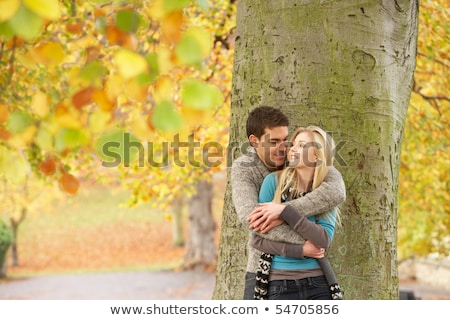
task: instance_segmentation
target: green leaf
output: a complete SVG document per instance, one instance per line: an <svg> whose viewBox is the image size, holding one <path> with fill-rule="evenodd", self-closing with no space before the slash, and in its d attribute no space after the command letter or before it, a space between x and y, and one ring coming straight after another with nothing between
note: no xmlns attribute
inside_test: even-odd
<svg viewBox="0 0 450 320"><path fill-rule="evenodd" d="M95 143L95 151L98 157L103 160L103 165L106 167L114 167L123 164L127 165L137 159L143 151L143 147L139 140L133 135L120 129L117 129L106 133L99 138Z"/></svg>
<svg viewBox="0 0 450 320"><path fill-rule="evenodd" d="M176 131L181 129L183 123L182 116L175 110L174 106L171 102L167 101L163 101L156 106L151 120L152 124L156 129L167 132Z"/></svg>
<svg viewBox="0 0 450 320"><path fill-rule="evenodd" d="M186 7L190 4L191 0L164 0L163 7L164 12L168 13L176 10L180 10L185 8Z"/></svg>
<svg viewBox="0 0 450 320"><path fill-rule="evenodd" d="M106 17L102 16L100 17L99 17L95 20L95 24L96 28L99 32L104 33L106 29L108 23Z"/></svg>
<svg viewBox="0 0 450 320"><path fill-rule="evenodd" d="M40 126L35 139L36 144L38 145L41 150L48 151L53 150L53 137L52 135L47 129L42 126Z"/></svg>
<svg viewBox="0 0 450 320"><path fill-rule="evenodd" d="M27 113L25 111L18 109L16 109L12 112L11 112L7 119L6 126L9 131L13 133L21 133L31 124L33 120L31 116Z"/></svg>
<svg viewBox="0 0 450 320"><path fill-rule="evenodd" d="M209 4L208 0L196 0L197 5L204 11L207 11L209 8Z"/></svg>
<svg viewBox="0 0 450 320"><path fill-rule="evenodd" d="M61 128L58 132L55 138L55 148L58 153L66 149L72 149L80 147L87 144L89 140L87 134L83 131L79 129L71 128Z"/></svg>
<svg viewBox="0 0 450 320"><path fill-rule="evenodd" d="M212 109L223 103L223 94L216 86L197 80L192 79L188 79L181 82L181 97L183 105L189 108L201 110L205 110Z"/></svg>
<svg viewBox="0 0 450 320"><path fill-rule="evenodd" d="M141 18L135 11L129 10L122 10L124 11L119 11L116 16L116 24L119 29L125 32L130 32L135 33L138 29L141 23Z"/></svg>
<svg viewBox="0 0 450 320"><path fill-rule="evenodd" d="M21 5L18 11L14 17L8 21L11 28L15 34L29 41L33 40L38 37L41 31L42 25L43 27L43 22L42 18L37 15L22 4Z"/></svg>
<svg viewBox="0 0 450 320"><path fill-rule="evenodd" d="M201 63L203 58L209 54L212 47L212 42L209 33L205 30L198 28L192 28L185 33L177 44L175 49L175 53L180 62L186 65L193 66L197 66Z"/></svg>
<svg viewBox="0 0 450 320"><path fill-rule="evenodd" d="M201 63L202 57L202 50L200 45L194 37L189 35L185 35L177 44L175 49L175 53L180 62L184 64L189 66L193 66L197 65Z"/></svg>
<svg viewBox="0 0 450 320"><path fill-rule="evenodd" d="M138 84L144 86L154 82L159 76L158 54L154 53L149 53L145 58L147 62L149 71L136 76L136 80Z"/></svg>
<svg viewBox="0 0 450 320"><path fill-rule="evenodd" d="M4 23L0 23L0 39L7 40L11 39L14 35L14 31L8 22L2 22Z"/></svg>
<svg viewBox="0 0 450 320"><path fill-rule="evenodd" d="M103 78L107 73L107 71L106 67L104 67L102 63L98 61L92 61L86 65L80 70L80 74L79 74L81 78L86 80L93 81L99 78Z"/></svg>

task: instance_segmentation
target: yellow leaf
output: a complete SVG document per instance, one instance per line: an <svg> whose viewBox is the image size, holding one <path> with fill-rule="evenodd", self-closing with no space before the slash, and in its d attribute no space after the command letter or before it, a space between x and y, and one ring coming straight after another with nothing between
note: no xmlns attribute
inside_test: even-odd
<svg viewBox="0 0 450 320"><path fill-rule="evenodd" d="M46 126L41 125L36 135L35 141L41 150L47 151L51 151L54 149L53 142L53 137L52 133L48 130Z"/></svg>
<svg viewBox="0 0 450 320"><path fill-rule="evenodd" d="M40 118L45 118L48 114L50 110L50 107L48 103L47 95L44 93L40 91L39 91L33 96L32 100L31 107L34 113Z"/></svg>
<svg viewBox="0 0 450 320"><path fill-rule="evenodd" d="M171 57L171 52L168 47L160 46L159 50L158 48L157 58L159 73L161 74L168 73L172 67L173 65Z"/></svg>
<svg viewBox="0 0 450 320"><path fill-rule="evenodd" d="M184 21L184 14L182 10L176 10L166 15L163 19L161 25L162 32L163 38L172 43L177 41L181 38Z"/></svg>
<svg viewBox="0 0 450 320"><path fill-rule="evenodd" d="M70 128L77 129L81 127L82 125L79 118L74 109L67 109L66 112L62 112L56 115L55 119L56 121L56 125L60 128Z"/></svg>
<svg viewBox="0 0 450 320"><path fill-rule="evenodd" d="M120 76L116 75L111 75L107 80L105 86L105 91L107 95L108 99L113 101L122 93L124 86L124 82L122 78Z"/></svg>
<svg viewBox="0 0 450 320"><path fill-rule="evenodd" d="M153 97L155 101L157 104L162 101L167 100L172 100L173 92L173 88L175 87L172 80L169 76L165 75L163 75L158 78L154 85L153 91Z"/></svg>
<svg viewBox="0 0 450 320"><path fill-rule="evenodd" d="M8 20L13 17L16 13L20 5L20 0L0 0L0 22L3 22Z"/></svg>
<svg viewBox="0 0 450 320"><path fill-rule="evenodd" d="M112 118L112 114L110 112L106 112L101 109L96 109L90 114L89 119L89 127L92 133L96 134L105 131Z"/></svg>
<svg viewBox="0 0 450 320"><path fill-rule="evenodd" d="M140 110L134 108L130 115L130 127L132 130L133 134L135 134L137 138L143 141L149 141L153 140L154 136L154 132L150 129L148 125L147 120L142 114Z"/></svg>
<svg viewBox="0 0 450 320"><path fill-rule="evenodd" d="M114 107L114 101L110 100L106 91L101 89L95 89L93 93L92 94L92 99L100 108L102 110L107 112L112 110Z"/></svg>
<svg viewBox="0 0 450 320"><path fill-rule="evenodd" d="M187 126L191 126L192 127L204 124L206 122L208 113L204 110L193 109L191 108L183 107L182 109L181 107L181 112L183 119Z"/></svg>
<svg viewBox="0 0 450 320"><path fill-rule="evenodd" d="M146 4L149 3L148 8L146 5L145 9L146 13L153 19L158 20L165 16L164 4L164 0L153 0L155 1L146 2Z"/></svg>
<svg viewBox="0 0 450 320"><path fill-rule="evenodd" d="M131 79L125 83L125 92L128 98L129 98L138 102L144 102L147 100L148 96L148 86L143 86L138 84L135 80L136 79Z"/></svg>
<svg viewBox="0 0 450 320"><path fill-rule="evenodd" d="M9 182L20 184L24 182L26 178L28 170L27 164L24 158L17 152L0 145L0 176L4 176Z"/></svg>
<svg viewBox="0 0 450 320"><path fill-rule="evenodd" d="M60 64L63 60L65 56L63 47L60 43L56 42L51 42L49 43L45 43L35 48L30 52L37 62L45 65L52 66Z"/></svg>
<svg viewBox="0 0 450 320"><path fill-rule="evenodd" d="M30 126L29 126L23 131L19 133L12 135L8 141L8 145L9 145L15 148L22 148L27 147L30 145L34 138L36 134L37 130L36 126L32 125Z"/></svg>
<svg viewBox="0 0 450 320"><path fill-rule="evenodd" d="M126 49L119 49L114 56L114 60L118 69L120 75L126 79L134 77L147 71L148 67L146 59L142 56L130 50Z"/></svg>
<svg viewBox="0 0 450 320"><path fill-rule="evenodd" d="M8 106L6 106L2 104L0 104L0 123L2 123L6 121L8 117L9 113L9 111L7 107Z"/></svg>
<svg viewBox="0 0 450 320"><path fill-rule="evenodd" d="M40 16L40 17L52 20L54 20L58 19L61 15L61 11L59 5L59 1L57 0L23 0L24 4L31 10Z"/></svg>

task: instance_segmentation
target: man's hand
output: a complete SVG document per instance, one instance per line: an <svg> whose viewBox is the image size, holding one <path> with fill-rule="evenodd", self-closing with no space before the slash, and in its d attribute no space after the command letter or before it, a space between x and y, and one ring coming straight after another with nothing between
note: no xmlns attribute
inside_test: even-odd
<svg viewBox="0 0 450 320"><path fill-rule="evenodd" d="M281 204L279 204L272 202L262 203L251 212L247 220L250 224L250 229L257 232L267 233L270 229L283 223L283 222L279 217L285 206Z"/></svg>
<svg viewBox="0 0 450 320"><path fill-rule="evenodd" d="M305 257L309 257L317 259L322 258L324 257L325 249L315 246L311 241L307 240L306 240L303 246L303 256Z"/></svg>

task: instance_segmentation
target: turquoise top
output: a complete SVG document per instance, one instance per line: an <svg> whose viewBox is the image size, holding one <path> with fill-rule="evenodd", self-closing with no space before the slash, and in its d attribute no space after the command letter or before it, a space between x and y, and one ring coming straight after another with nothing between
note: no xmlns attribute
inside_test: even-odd
<svg viewBox="0 0 450 320"><path fill-rule="evenodd" d="M303 259L285 257L280 255L274 255L271 265L271 268L276 269L288 270L309 269L318 268L320 267L316 259L307 257ZM262 184L259 195L259 202L272 202L277 184L277 178L276 173L272 172L266 176ZM317 220L317 223L325 229L330 240L330 242L333 238L335 230L336 216L336 210L330 210L330 221L321 217ZM316 224L316 216L312 216L307 219Z"/></svg>

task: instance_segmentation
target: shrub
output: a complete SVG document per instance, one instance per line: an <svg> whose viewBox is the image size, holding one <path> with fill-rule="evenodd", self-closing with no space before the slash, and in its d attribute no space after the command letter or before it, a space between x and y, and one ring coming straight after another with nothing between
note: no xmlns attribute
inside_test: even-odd
<svg viewBox="0 0 450 320"><path fill-rule="evenodd" d="M10 246L13 240L13 234L11 230L3 220L0 220L0 273L3 266L6 260L7 253Z"/></svg>

